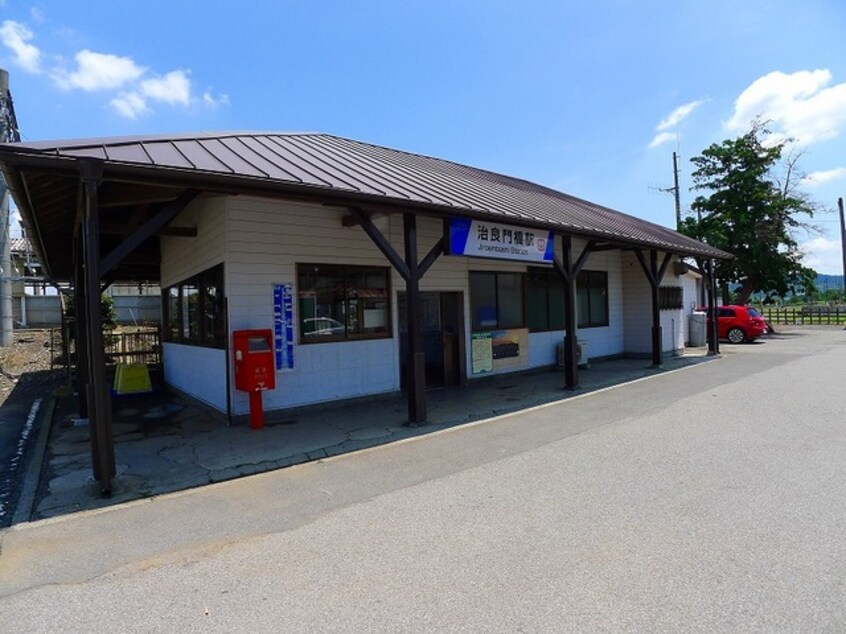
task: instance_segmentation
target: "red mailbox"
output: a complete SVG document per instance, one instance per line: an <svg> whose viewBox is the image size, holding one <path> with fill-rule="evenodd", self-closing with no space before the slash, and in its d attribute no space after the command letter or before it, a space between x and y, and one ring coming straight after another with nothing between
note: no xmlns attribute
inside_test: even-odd
<svg viewBox="0 0 846 634"><path fill-rule="evenodd" d="M236 389L248 392L250 396L250 409L251 427L256 430L263 427L262 391L275 388L275 371L273 351L273 335L270 329L264 330L245 330L233 331L233 346Z"/></svg>

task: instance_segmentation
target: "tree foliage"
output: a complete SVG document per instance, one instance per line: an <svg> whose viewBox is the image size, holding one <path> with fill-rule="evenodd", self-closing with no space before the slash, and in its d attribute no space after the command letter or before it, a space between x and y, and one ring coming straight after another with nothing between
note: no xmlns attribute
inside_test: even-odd
<svg viewBox="0 0 846 634"><path fill-rule="evenodd" d="M718 262L716 273L725 290L730 285L739 285L737 303L745 303L753 292L782 295L812 289L815 272L802 265L802 254L793 233L798 229L809 227L799 218L813 215L816 204L796 188L799 178L797 166L798 154L783 155L788 142L768 142L769 132L761 122L754 121L749 132L735 139L728 139L719 144L713 144L691 160L695 168L692 174L693 190L704 192L693 201L690 209L696 214L683 220L679 231L733 254L735 260Z"/></svg>

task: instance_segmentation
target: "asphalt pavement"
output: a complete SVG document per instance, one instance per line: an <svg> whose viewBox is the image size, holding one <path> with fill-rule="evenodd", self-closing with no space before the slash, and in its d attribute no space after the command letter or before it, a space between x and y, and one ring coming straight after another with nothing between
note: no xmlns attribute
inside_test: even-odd
<svg viewBox="0 0 846 634"><path fill-rule="evenodd" d="M628 384L371 449L120 506L19 525L0 533L0 621L7 632L58 631L485 631L830 632L846 630L846 437L843 383L846 376L846 333L839 329L798 329L754 345L724 347L722 359Z"/></svg>

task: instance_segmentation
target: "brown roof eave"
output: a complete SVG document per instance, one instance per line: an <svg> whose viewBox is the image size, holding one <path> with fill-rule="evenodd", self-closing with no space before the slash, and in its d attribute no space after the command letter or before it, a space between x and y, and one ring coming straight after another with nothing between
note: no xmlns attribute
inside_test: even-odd
<svg viewBox="0 0 846 634"><path fill-rule="evenodd" d="M47 277L52 278L54 274L49 260L46 256L46 251L41 233L34 221L30 196L19 170L4 163L0 163L0 169L3 173L10 191L21 214L21 220L38 259Z"/></svg>
<svg viewBox="0 0 846 634"><path fill-rule="evenodd" d="M355 205L389 213L400 213L404 211L413 211L441 218L456 216L506 223L511 220L496 213L462 207L385 197L381 195L347 191L341 193L329 187L284 182L254 177L114 163L107 163L104 170L104 177L114 180L124 178L136 183L150 181L144 177L156 173L156 183L160 185L197 188L207 191L237 195L282 195L289 199L318 202L330 206L346 207ZM637 247L654 248L679 255L714 257L721 259L734 258L730 254L704 245L704 249L688 249L682 245L664 244L634 240L616 234L588 230L552 223L527 219L513 220L523 226L569 234L579 238L596 239L625 248Z"/></svg>
<svg viewBox="0 0 846 634"><path fill-rule="evenodd" d="M100 159L84 159L104 161L103 179L149 184L151 176L155 176L156 184L173 186L198 188L207 191L240 195L282 195L286 198L320 202L324 204L343 207L353 205L365 206L370 209L390 212L413 211L439 217L455 215L498 222L508 222L512 220L494 212L470 208L386 197L382 195L348 191L340 192L330 187L285 182L264 178L167 167L122 163ZM598 231L529 219L513 219L524 226L568 234L581 238L596 239L625 248L637 247L653 248L683 256L699 256L723 259L734 258L729 254L706 245L701 248L687 248L683 245L635 240L615 233ZM0 162L13 164L18 167L45 168L73 175L78 173L78 158L61 157L23 148L11 149L7 146L0 146Z"/></svg>

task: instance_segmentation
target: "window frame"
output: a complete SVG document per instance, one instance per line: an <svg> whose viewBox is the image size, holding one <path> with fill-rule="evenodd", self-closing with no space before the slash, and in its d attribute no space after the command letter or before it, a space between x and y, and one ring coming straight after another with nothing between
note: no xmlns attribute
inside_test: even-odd
<svg viewBox="0 0 846 634"><path fill-rule="evenodd" d="M659 310L680 310L684 309L683 290L681 286L659 286Z"/></svg>
<svg viewBox="0 0 846 634"><path fill-rule="evenodd" d="M526 328L526 285L525 272L505 271L468 271L468 288L469 292L471 332L489 332L495 330L514 330ZM493 276L493 282L496 322L495 326L482 326L477 318L477 305L474 297L472 277ZM501 287L499 276L515 276L520 286L518 296L521 303L520 310L520 318L517 324L504 325L501 321L500 300Z"/></svg>
<svg viewBox="0 0 846 634"><path fill-rule="evenodd" d="M391 268L375 265L353 265L318 263L296 263L297 332L298 344L307 345L367 340L388 339L393 338L391 288ZM332 319L344 325L344 333L309 337L305 334L303 326L304 317L302 307L304 288L303 277L309 274L320 275L312 271L305 271L310 268L319 270L324 278L336 276L343 280L343 312L345 316L349 315L352 311L350 307L351 302L356 302L355 313L360 312L357 304L360 299L357 295L353 297L349 297L350 280L357 276L378 273L384 277L384 301L385 321L384 330L373 332L350 332L346 317L342 322L333 316L321 315L309 319ZM363 307L361 312L368 309Z"/></svg>
<svg viewBox="0 0 846 634"><path fill-rule="evenodd" d="M610 324L609 296L608 287L608 272L603 270L588 270L584 269L577 275L576 290L577 318L577 329L608 327ZM592 280L602 280L598 287L603 297L603 306L604 320L600 321L594 322L591 316L593 313L591 299ZM585 288L587 289L586 295L588 304L587 311L588 318L586 322L582 322L579 315L581 312L578 308L582 293Z"/></svg>
<svg viewBox="0 0 846 634"><path fill-rule="evenodd" d="M555 270L550 268L528 267L526 274L525 292L526 296L525 307L526 317L525 322L529 332L556 332L565 330L566 315L564 305L564 278ZM530 294L532 290L541 291L544 299L544 311L543 320L546 326L540 327L533 327ZM553 306L555 298L552 292L560 292L560 303L561 322L560 327L556 327Z"/></svg>
<svg viewBox="0 0 846 634"><path fill-rule="evenodd" d="M162 337L163 341L208 348L223 349L227 348L226 314L224 288L224 265L221 263L162 289L163 318ZM186 314L186 305L189 300L185 293L185 289L194 289L197 298L193 310L196 320L195 325L185 321L190 317ZM206 332L206 312L209 307L213 308L214 313L213 324L221 324L211 333ZM210 297L207 291L211 287L216 288L214 298ZM175 302L175 311L172 310L171 301Z"/></svg>

